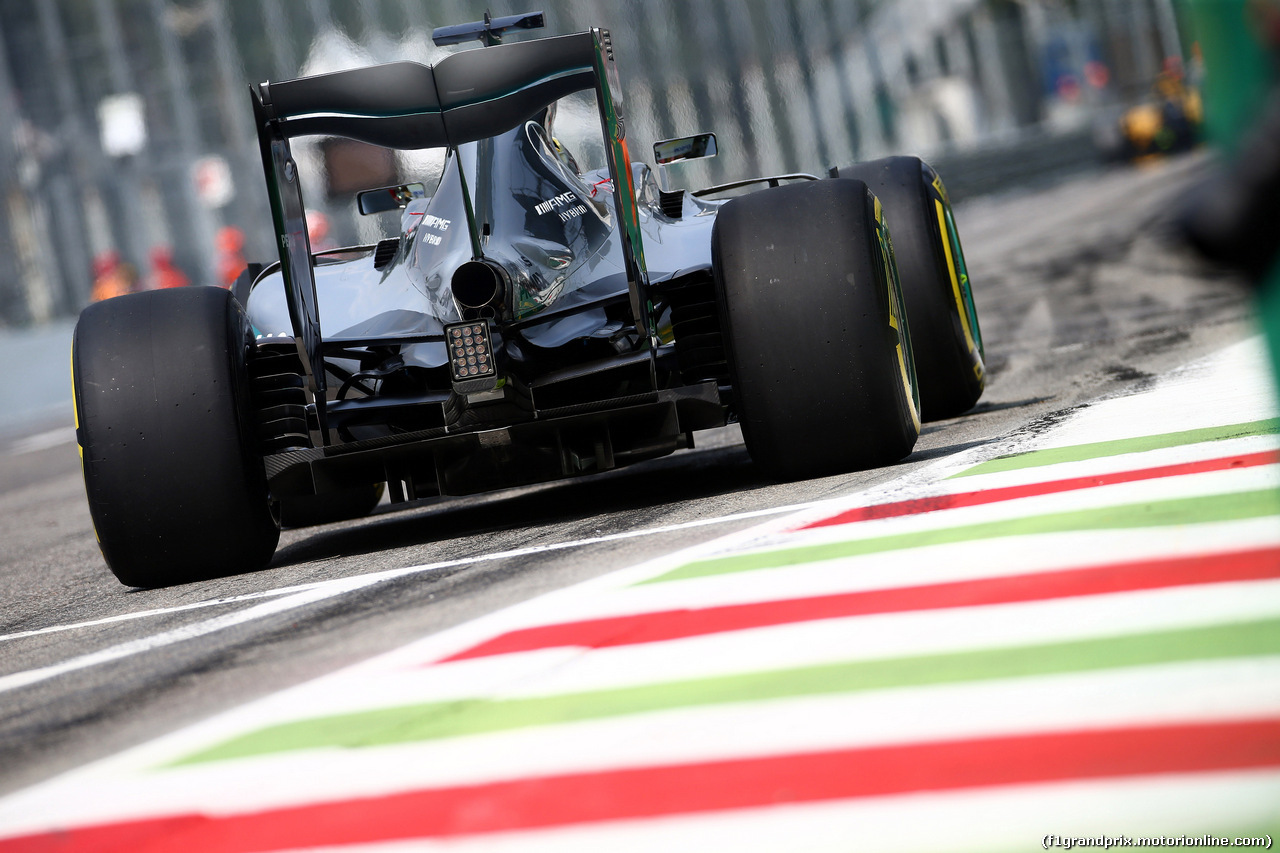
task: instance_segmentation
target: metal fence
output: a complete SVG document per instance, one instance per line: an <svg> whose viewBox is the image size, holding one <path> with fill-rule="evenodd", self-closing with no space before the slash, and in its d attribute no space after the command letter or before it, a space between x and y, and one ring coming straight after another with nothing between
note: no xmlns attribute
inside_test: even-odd
<svg viewBox="0 0 1280 853"><path fill-rule="evenodd" d="M830 166L901 150L928 155L978 150L1034 130L1038 136L1079 135L1096 109L1150 83L1166 57L1183 54L1172 0L551 0L546 3L415 0L0 0L0 296L0 326L19 326L73 314L89 302L95 260L116 252L147 287L155 250L171 248L174 264L195 284L215 283L220 260L219 229L232 225L246 236L245 257L272 258L269 215L246 89L250 83L398 59L430 62L442 54L429 40L434 26L479 19L488 5L496 16L543 7L551 34L597 25L611 29L623 79L635 152L666 136L714 129L720 136L721 157L687 169L679 178L691 184L786 171L823 172ZM357 223L348 198L330 198L321 176L309 188L308 204L329 216L337 243L368 239L368 227Z"/></svg>

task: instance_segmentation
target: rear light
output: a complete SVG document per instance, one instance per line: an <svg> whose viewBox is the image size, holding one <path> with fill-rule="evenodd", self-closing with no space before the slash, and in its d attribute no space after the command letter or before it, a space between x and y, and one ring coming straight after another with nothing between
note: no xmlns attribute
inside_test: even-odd
<svg viewBox="0 0 1280 853"><path fill-rule="evenodd" d="M496 386L497 374L488 320L474 320L445 326L444 331L453 387L457 393L473 393L490 390Z"/></svg>

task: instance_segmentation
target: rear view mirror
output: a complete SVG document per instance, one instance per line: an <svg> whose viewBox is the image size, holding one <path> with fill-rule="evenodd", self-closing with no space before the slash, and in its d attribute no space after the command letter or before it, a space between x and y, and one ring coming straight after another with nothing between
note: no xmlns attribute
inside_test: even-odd
<svg viewBox="0 0 1280 853"><path fill-rule="evenodd" d="M368 215L403 208L412 200L426 198L426 189L424 184L415 182L406 184L363 191L357 194L358 211L363 215Z"/></svg>
<svg viewBox="0 0 1280 853"><path fill-rule="evenodd" d="M686 160L713 157L717 155L717 145L715 133L705 133L686 137L664 140L654 143L654 156L657 164L663 165Z"/></svg>

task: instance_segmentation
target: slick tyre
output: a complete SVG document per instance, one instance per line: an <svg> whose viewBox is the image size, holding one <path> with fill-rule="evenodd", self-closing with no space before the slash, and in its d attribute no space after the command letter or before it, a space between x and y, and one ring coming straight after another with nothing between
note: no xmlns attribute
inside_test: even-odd
<svg viewBox="0 0 1280 853"><path fill-rule="evenodd" d="M231 292L242 307L247 308L249 296L254 282L263 269L263 265L258 263L250 263L239 274L231 287Z"/></svg>
<svg viewBox="0 0 1280 853"><path fill-rule="evenodd" d="M278 541L279 529L270 507L263 465L253 437L247 361L252 344L245 315L229 291L212 287L190 287L126 295L91 305L81 315L73 336L72 365L77 432L90 511L103 556L118 580L129 586L154 587L259 569L268 563Z"/></svg>
<svg viewBox="0 0 1280 853"><path fill-rule="evenodd" d="M916 157L897 156L837 170L839 177L864 181L881 202L892 239L914 344L923 419L929 421L954 417L973 407L985 388L985 373L982 340L963 253L944 185L932 168Z"/></svg>
<svg viewBox="0 0 1280 853"><path fill-rule="evenodd" d="M731 200L719 212L712 236L713 272L736 409L750 456L775 478L788 479L827 475L891 463L908 455L919 435L919 419L909 334L890 248L881 227L877 201L863 182L851 180L833 180L776 187Z"/></svg>
<svg viewBox="0 0 1280 853"><path fill-rule="evenodd" d="M359 518L369 515L380 501L384 491L383 483L346 489L330 493L284 498L280 502L280 519L282 527L291 528L307 527Z"/></svg>

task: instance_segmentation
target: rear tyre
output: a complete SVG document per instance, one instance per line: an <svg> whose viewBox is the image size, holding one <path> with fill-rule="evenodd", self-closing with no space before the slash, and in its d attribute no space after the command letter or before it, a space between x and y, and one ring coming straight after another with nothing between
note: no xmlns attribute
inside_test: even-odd
<svg viewBox="0 0 1280 853"><path fill-rule="evenodd" d="M240 273L231 286L231 291L241 306L247 308L249 295L254 281L262 271L264 265L257 263L250 263Z"/></svg>
<svg viewBox="0 0 1280 853"><path fill-rule="evenodd" d="M280 519L282 527L293 528L313 526L364 517L371 513L382 497L384 490L383 483L351 488L335 492L284 498L280 502Z"/></svg>
<svg viewBox="0 0 1280 853"><path fill-rule="evenodd" d="M891 157L837 170L839 177L862 180L881 201L892 237L907 311L913 335L923 418L927 421L954 417L973 407L985 388L985 373L982 340L964 258L945 188L938 174L917 157Z"/></svg>
<svg viewBox="0 0 1280 853"><path fill-rule="evenodd" d="M713 269L736 409L751 458L777 478L788 479L832 474L890 463L907 456L920 434L911 343L887 232L882 229L878 203L862 181L834 180L776 187L731 200L719 211L712 235Z"/></svg>
<svg viewBox="0 0 1280 853"><path fill-rule="evenodd" d="M72 366L77 430L90 511L104 559L120 581L131 586L154 587L259 569L269 563L280 533L270 507L263 464L254 439L247 366L252 340L244 313L229 291L208 286L135 293L91 305L81 315L73 337Z"/></svg>

